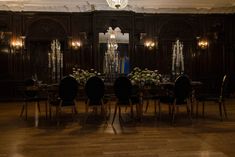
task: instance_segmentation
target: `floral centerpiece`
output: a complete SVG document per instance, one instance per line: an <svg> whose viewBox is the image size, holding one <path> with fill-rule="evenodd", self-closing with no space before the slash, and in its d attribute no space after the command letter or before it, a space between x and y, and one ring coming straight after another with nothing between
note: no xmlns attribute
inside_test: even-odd
<svg viewBox="0 0 235 157"><path fill-rule="evenodd" d="M94 76L98 76L102 75L93 69L88 70L90 71L78 68L73 68L73 74L72 72L71 76L75 77L78 82L80 85L85 86L86 83L89 78Z"/></svg>
<svg viewBox="0 0 235 157"><path fill-rule="evenodd" d="M135 67L128 76L130 79L132 83L133 84L137 84L142 86L147 85L151 85L153 84L158 85L160 83L162 75L161 77L161 74L157 71L159 70L150 70L146 68L143 70L142 71L139 67Z"/></svg>

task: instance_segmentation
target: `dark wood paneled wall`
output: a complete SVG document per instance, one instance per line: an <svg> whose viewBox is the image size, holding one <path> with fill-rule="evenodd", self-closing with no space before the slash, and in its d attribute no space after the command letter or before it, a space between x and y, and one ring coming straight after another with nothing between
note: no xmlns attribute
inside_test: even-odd
<svg viewBox="0 0 235 157"><path fill-rule="evenodd" d="M171 62L172 44L178 37L184 44L185 70L193 80L200 80L206 83L209 89L215 89L218 80L222 78L223 74L228 74L231 80L235 79L235 20L235 14L150 14L121 11L95 11L84 13L61 13L39 12L0 12L0 31L7 32L11 32L11 38L25 36L25 48L15 53L10 52L5 54L1 49L0 56L0 84L4 84L8 82L23 80L35 73L40 73L40 78L46 81L47 77L41 77L46 73L42 71L47 67L47 60L44 58L50 49L50 41L56 38L60 40L62 44L62 50L64 54L64 75L68 74L72 72L72 67L76 66L84 69L88 69L92 68L102 72L103 60L103 52L99 52L98 32L106 32L109 26L113 27L120 27L123 33L129 33L130 39L128 57L129 55L131 69L136 66L143 68L157 69L163 74L170 74L171 70ZM158 39L158 48L150 50L143 46L143 41L139 39L144 32L148 38ZM209 40L210 45L208 49L202 50L197 47L197 37L206 36ZM73 50L69 43L73 40L82 40L82 47L77 50ZM234 91L234 81L230 89ZM0 42L1 46L4 43Z"/></svg>

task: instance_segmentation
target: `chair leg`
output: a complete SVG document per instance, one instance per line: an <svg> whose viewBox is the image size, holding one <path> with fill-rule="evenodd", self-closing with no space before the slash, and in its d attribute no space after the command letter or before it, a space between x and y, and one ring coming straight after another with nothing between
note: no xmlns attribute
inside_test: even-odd
<svg viewBox="0 0 235 157"><path fill-rule="evenodd" d="M73 110L75 115L79 113L78 112L76 106L73 106Z"/></svg>
<svg viewBox="0 0 235 157"><path fill-rule="evenodd" d="M143 98L141 93L139 104L138 102L138 104L139 109L138 107L139 111L140 120L142 120L143 114Z"/></svg>
<svg viewBox="0 0 235 157"><path fill-rule="evenodd" d="M131 118L135 117L134 116L133 107L132 103L130 107L131 107Z"/></svg>
<svg viewBox="0 0 235 157"><path fill-rule="evenodd" d="M198 109L199 101L196 101L196 118L198 118Z"/></svg>
<svg viewBox="0 0 235 157"><path fill-rule="evenodd" d="M219 109L221 121L223 120L222 109L222 104L223 103L219 102Z"/></svg>
<svg viewBox="0 0 235 157"><path fill-rule="evenodd" d="M49 117L51 120L52 116L52 107L50 103L49 105Z"/></svg>
<svg viewBox="0 0 235 157"><path fill-rule="evenodd" d="M228 119L227 115L227 111L226 107L225 102L222 102L223 107L226 120L227 119Z"/></svg>
<svg viewBox="0 0 235 157"><path fill-rule="evenodd" d="M48 102L46 100L45 104L45 108L46 120L48 117Z"/></svg>
<svg viewBox="0 0 235 157"><path fill-rule="evenodd" d="M172 107L172 112L171 110L172 114L172 125L174 122L176 109L176 100L175 100Z"/></svg>
<svg viewBox="0 0 235 157"><path fill-rule="evenodd" d="M22 105L21 112L20 113L20 117L22 117L25 109L25 105L26 104Z"/></svg>
<svg viewBox="0 0 235 157"><path fill-rule="evenodd" d="M125 108L125 112L127 112L127 105Z"/></svg>
<svg viewBox="0 0 235 157"><path fill-rule="evenodd" d="M27 110L28 106L26 101L25 106L25 120L27 120L27 113L28 111Z"/></svg>
<svg viewBox="0 0 235 157"><path fill-rule="evenodd" d="M86 122L88 117L89 107L89 100L85 105L85 110L86 114L85 112L84 125Z"/></svg>
<svg viewBox="0 0 235 157"><path fill-rule="evenodd" d="M58 108L58 106L56 106L56 114L55 112L56 116L55 114L57 123L58 125L58 119L59 121L58 116L58 111L59 113Z"/></svg>
<svg viewBox="0 0 235 157"><path fill-rule="evenodd" d="M192 117L194 113L194 101L192 97L189 101L191 104L190 113Z"/></svg>
<svg viewBox="0 0 235 157"><path fill-rule="evenodd" d="M118 107L119 111L119 120L120 124L125 121L122 119L121 108L120 106Z"/></svg>
<svg viewBox="0 0 235 157"><path fill-rule="evenodd" d="M38 127L40 115L40 113L39 110L40 112L39 105L39 101L37 101L35 105L35 127Z"/></svg>
<svg viewBox="0 0 235 157"><path fill-rule="evenodd" d="M173 106L172 109L171 113L172 111L172 125L174 123L175 115L175 106Z"/></svg>
<svg viewBox="0 0 235 157"><path fill-rule="evenodd" d="M40 115L41 113L40 106L40 102L38 100L37 103L37 108Z"/></svg>
<svg viewBox="0 0 235 157"><path fill-rule="evenodd" d="M159 115L159 119L161 119L161 108L160 101L158 99L158 103Z"/></svg>
<svg viewBox="0 0 235 157"><path fill-rule="evenodd" d="M71 105L71 110L73 121L76 121L76 113L77 115L76 106L74 104L72 107Z"/></svg>
<svg viewBox="0 0 235 157"><path fill-rule="evenodd" d="M113 125L116 115L118 105L116 103L114 113L113 117L112 124Z"/></svg>
<svg viewBox="0 0 235 157"><path fill-rule="evenodd" d="M157 113L157 108L156 110L157 106L156 108L157 103L155 99L154 101L154 112L156 117Z"/></svg>
<svg viewBox="0 0 235 157"><path fill-rule="evenodd" d="M41 113L39 101L37 101L37 106L39 113Z"/></svg>
<svg viewBox="0 0 235 157"><path fill-rule="evenodd" d="M62 107L58 106L56 108L56 113L57 121L57 125L60 125L60 121L61 113L61 108Z"/></svg>
<svg viewBox="0 0 235 157"><path fill-rule="evenodd" d="M169 115L170 117L172 114L172 104L169 103L168 105Z"/></svg>
<svg viewBox="0 0 235 157"><path fill-rule="evenodd" d="M111 113L111 104L110 103L108 104L109 112L108 117L110 117Z"/></svg>
<svg viewBox="0 0 235 157"><path fill-rule="evenodd" d="M186 106L187 104L187 108L190 121L192 122L192 109L191 111L189 103L193 103L189 100L188 99ZM192 107L192 104L191 105Z"/></svg>
<svg viewBox="0 0 235 157"><path fill-rule="evenodd" d="M142 115L141 111L140 106L141 108L141 104L137 103L139 104L136 104L136 110L137 118L141 119L142 116L141 113Z"/></svg>
<svg viewBox="0 0 235 157"><path fill-rule="evenodd" d="M105 114L106 118L106 119L110 117L111 111L110 103L108 103L104 104L103 101L102 102L105 112L106 116Z"/></svg>
<svg viewBox="0 0 235 157"><path fill-rule="evenodd" d="M176 112L178 115L179 111L179 106L177 104L176 108Z"/></svg>
<svg viewBox="0 0 235 157"><path fill-rule="evenodd" d="M121 113L121 107L120 106L118 107L119 113L119 120L122 120Z"/></svg>
<svg viewBox="0 0 235 157"><path fill-rule="evenodd" d="M101 106L101 114L103 114L104 118L106 124L108 124L108 121L107 121L107 112L105 108L103 102ZM103 112L103 113L102 113Z"/></svg>
<svg viewBox="0 0 235 157"><path fill-rule="evenodd" d="M187 103L186 106L187 114L190 114L189 109L189 107Z"/></svg>
<svg viewBox="0 0 235 157"><path fill-rule="evenodd" d="M205 101L203 101L202 106L202 115L204 119L205 117Z"/></svg>
<svg viewBox="0 0 235 157"><path fill-rule="evenodd" d="M147 112L149 104L149 100L147 100L146 108L145 109L145 114Z"/></svg>

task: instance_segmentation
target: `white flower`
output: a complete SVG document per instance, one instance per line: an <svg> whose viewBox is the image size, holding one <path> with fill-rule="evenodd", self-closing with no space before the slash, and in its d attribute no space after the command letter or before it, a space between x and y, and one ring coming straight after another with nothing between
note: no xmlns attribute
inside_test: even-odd
<svg viewBox="0 0 235 157"><path fill-rule="evenodd" d="M131 80L131 81L136 83L139 82L141 86L142 85L143 85L147 83L147 84L151 83L150 84L154 83L152 84L159 84L161 77L161 76L158 72L158 70L155 70L153 71L146 68L143 70L139 69L141 68L135 67L132 72L128 75Z"/></svg>

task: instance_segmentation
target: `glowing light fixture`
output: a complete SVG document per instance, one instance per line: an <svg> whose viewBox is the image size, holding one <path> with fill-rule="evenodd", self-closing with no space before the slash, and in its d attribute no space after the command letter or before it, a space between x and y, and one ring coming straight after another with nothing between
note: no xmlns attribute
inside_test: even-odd
<svg viewBox="0 0 235 157"><path fill-rule="evenodd" d="M106 0L109 6L110 7L114 9L122 9L126 7L128 3L128 0Z"/></svg>
<svg viewBox="0 0 235 157"><path fill-rule="evenodd" d="M199 39L198 44L198 46L202 49L206 49L209 45L209 43L207 39L203 38L201 39Z"/></svg>
<svg viewBox="0 0 235 157"><path fill-rule="evenodd" d="M155 47L155 42L151 40L149 40L144 43L145 47L146 47L151 50Z"/></svg>
<svg viewBox="0 0 235 157"><path fill-rule="evenodd" d="M24 47L24 44L25 36L21 36L17 38L14 38L11 42L11 48L15 50L18 50Z"/></svg>
<svg viewBox="0 0 235 157"><path fill-rule="evenodd" d="M81 47L81 42L79 41L72 41L71 45L73 49L77 50L78 49Z"/></svg>

